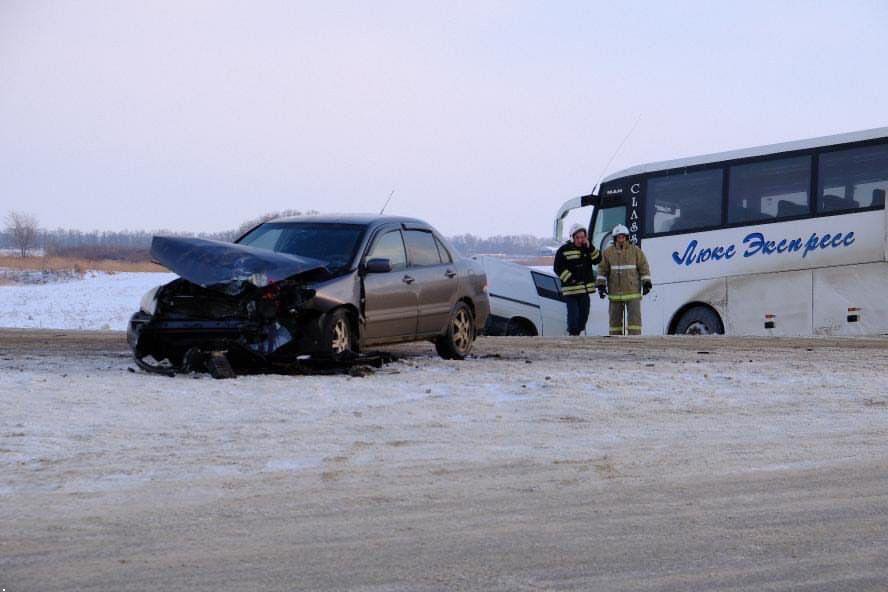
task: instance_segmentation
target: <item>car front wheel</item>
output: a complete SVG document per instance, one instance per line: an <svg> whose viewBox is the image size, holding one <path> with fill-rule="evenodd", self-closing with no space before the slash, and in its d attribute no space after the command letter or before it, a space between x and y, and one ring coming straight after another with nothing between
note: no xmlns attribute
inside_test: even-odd
<svg viewBox="0 0 888 592"><path fill-rule="evenodd" d="M330 354L335 357L340 357L356 350L356 344L357 342L350 316L346 310L340 308L333 311L327 315L325 322L323 336L323 347L325 352Z"/></svg>
<svg viewBox="0 0 888 592"><path fill-rule="evenodd" d="M437 352L442 358L462 360L470 353L475 339L475 327L474 316L470 308L464 302L458 302L451 313L444 334L438 337L435 342Z"/></svg>

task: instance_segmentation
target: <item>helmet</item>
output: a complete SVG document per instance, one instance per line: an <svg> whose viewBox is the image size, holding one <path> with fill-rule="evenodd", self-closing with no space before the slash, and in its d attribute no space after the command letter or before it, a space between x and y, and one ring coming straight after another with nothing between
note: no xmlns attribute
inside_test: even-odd
<svg viewBox="0 0 888 592"><path fill-rule="evenodd" d="M621 224L618 224L613 227L612 234L615 237L622 234L627 236L629 235L629 231L627 227Z"/></svg>
<svg viewBox="0 0 888 592"><path fill-rule="evenodd" d="M587 231L585 227L580 224L576 223L571 226L569 234L572 239L574 237L576 233L581 231L585 233L587 233Z"/></svg>

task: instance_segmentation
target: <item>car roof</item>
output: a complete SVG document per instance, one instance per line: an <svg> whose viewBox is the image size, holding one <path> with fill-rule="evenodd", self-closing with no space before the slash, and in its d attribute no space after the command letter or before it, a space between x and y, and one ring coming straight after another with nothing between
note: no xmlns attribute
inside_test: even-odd
<svg viewBox="0 0 888 592"><path fill-rule="evenodd" d="M278 218L268 221L270 222L309 222L327 224L357 224L371 226L377 226L388 223L415 225L425 227L430 227L432 226L421 220L414 218L399 216L371 214L326 214L322 215L313 215Z"/></svg>

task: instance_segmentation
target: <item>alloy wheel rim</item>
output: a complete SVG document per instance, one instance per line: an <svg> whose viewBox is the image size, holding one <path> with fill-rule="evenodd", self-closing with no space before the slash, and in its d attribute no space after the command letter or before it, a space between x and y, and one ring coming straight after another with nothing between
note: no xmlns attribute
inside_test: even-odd
<svg viewBox="0 0 888 592"><path fill-rule="evenodd" d="M465 310L459 310L454 317L452 324L452 332L454 345L460 353L467 351L471 341L471 325L469 317Z"/></svg>
<svg viewBox="0 0 888 592"><path fill-rule="evenodd" d="M343 353L349 349L350 343L349 329L346 321L342 319L338 319L333 327L331 344L331 348L334 353Z"/></svg>

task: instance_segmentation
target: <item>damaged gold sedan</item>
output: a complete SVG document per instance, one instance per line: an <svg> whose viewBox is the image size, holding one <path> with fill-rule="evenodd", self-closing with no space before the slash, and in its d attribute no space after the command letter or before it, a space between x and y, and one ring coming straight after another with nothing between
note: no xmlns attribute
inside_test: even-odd
<svg viewBox="0 0 888 592"><path fill-rule="evenodd" d="M420 340L431 340L442 357L461 360L470 353L476 335L487 319L489 307L484 269L475 261L459 257L435 229L420 220L389 216L356 215L331 217L315 216L274 220L255 227L234 243L189 238L155 237L151 248L152 258L181 277L146 294L128 326L128 341L141 368L170 373L204 369L224 376L233 368L266 369L307 358L334 360L351 359L368 346Z"/></svg>

